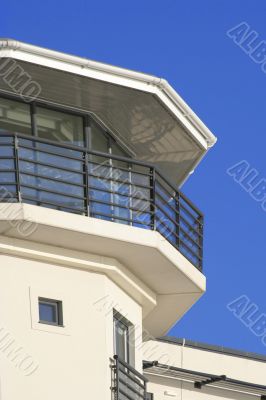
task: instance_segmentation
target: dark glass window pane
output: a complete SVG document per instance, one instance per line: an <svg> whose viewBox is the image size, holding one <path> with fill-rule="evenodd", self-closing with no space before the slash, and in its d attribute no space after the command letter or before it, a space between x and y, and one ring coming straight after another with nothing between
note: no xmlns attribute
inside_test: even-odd
<svg viewBox="0 0 266 400"><path fill-rule="evenodd" d="M2 98L0 98L0 134L9 133L19 133L31 135L32 133L31 129L31 125L30 106L24 103Z"/></svg>
<svg viewBox="0 0 266 400"><path fill-rule="evenodd" d="M52 110L40 107L37 107L37 125L38 137L45 139L52 140L61 143L72 144L80 146L84 146L83 123L83 118L75 115Z"/></svg>
<svg viewBox="0 0 266 400"><path fill-rule="evenodd" d="M60 301L47 299L45 298L39 298L39 318L40 322L55 325L62 326L63 324L62 302Z"/></svg>
<svg viewBox="0 0 266 400"><path fill-rule="evenodd" d="M129 156L126 151L121 148L116 142L112 141L111 148L112 146L112 154L123 157L129 157Z"/></svg>
<svg viewBox="0 0 266 400"><path fill-rule="evenodd" d="M114 341L115 353L124 361L128 363L129 361L128 347L129 343L129 328L126 324L119 320L119 317L114 317Z"/></svg>
<svg viewBox="0 0 266 400"><path fill-rule="evenodd" d="M40 302L39 305L39 313L40 321L43 321L51 323L57 323L57 303L53 303L55 304L50 303Z"/></svg>
<svg viewBox="0 0 266 400"><path fill-rule="evenodd" d="M92 120L91 121L91 144L92 150L99 151L99 152L108 153L108 139L104 132L102 128Z"/></svg>

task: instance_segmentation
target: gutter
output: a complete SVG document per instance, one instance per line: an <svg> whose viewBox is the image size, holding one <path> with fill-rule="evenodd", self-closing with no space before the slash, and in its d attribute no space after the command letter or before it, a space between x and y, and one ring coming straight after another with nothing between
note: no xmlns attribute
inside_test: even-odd
<svg viewBox="0 0 266 400"><path fill-rule="evenodd" d="M43 57L88 69L136 81L154 86L170 99L171 101L188 121L198 130L206 141L208 148L212 147L216 142L217 139L207 127L197 116L187 104L170 85L165 79L159 78L152 75L142 73L94 61L84 58L32 45L10 39L4 39L0 39L0 50L20 51L29 54Z"/></svg>

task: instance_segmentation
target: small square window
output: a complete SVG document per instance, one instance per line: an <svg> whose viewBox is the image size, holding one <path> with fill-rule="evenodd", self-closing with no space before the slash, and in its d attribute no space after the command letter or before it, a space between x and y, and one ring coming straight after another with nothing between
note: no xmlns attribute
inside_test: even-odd
<svg viewBox="0 0 266 400"><path fill-rule="evenodd" d="M39 322L42 323L46 324L59 326L63 326L62 302L61 301L43 298L39 298Z"/></svg>

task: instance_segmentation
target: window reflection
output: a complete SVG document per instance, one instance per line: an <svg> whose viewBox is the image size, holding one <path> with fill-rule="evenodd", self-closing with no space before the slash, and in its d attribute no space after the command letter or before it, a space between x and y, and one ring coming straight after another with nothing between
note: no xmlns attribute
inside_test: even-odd
<svg viewBox="0 0 266 400"><path fill-rule="evenodd" d="M83 118L79 116L40 107L37 107L37 131L38 137L51 140L62 143L78 145L79 146L84 146L83 123Z"/></svg>
<svg viewBox="0 0 266 400"><path fill-rule="evenodd" d="M30 106L21 102L17 102L9 99L0 98L0 133L18 133L31 135L32 132L31 127L31 123Z"/></svg>

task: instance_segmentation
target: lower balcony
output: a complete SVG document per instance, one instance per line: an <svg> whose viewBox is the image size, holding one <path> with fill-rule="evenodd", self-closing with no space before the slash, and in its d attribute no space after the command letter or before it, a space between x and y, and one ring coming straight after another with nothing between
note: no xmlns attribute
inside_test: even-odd
<svg viewBox="0 0 266 400"><path fill-rule="evenodd" d="M109 221L141 228L147 230L153 230L157 231L193 264L197 269L202 270L203 225L203 217L201 213L181 192L165 179L159 171L151 165L128 158L110 155L75 146L60 144L20 134L0 133L0 202L18 202L32 204Z"/></svg>
<svg viewBox="0 0 266 400"><path fill-rule="evenodd" d="M148 380L141 374L128 364L122 360L118 356L114 356L113 375L113 379L112 390L114 394L114 400L146 400L150 399L149 395L147 392L147 384Z"/></svg>

